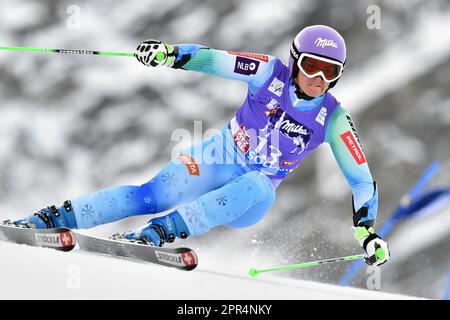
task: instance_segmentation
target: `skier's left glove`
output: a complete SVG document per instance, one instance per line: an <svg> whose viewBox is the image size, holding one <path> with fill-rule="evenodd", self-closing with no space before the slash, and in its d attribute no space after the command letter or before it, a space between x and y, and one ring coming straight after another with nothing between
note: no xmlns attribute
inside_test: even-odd
<svg viewBox="0 0 450 320"><path fill-rule="evenodd" d="M387 244L381 237L377 235L372 227L363 226L359 226L354 228L354 234L356 239L359 243L362 248L366 251L367 255L365 258L366 263L370 265L379 266L385 263L389 260L390 256L390 252Z"/></svg>
<svg viewBox="0 0 450 320"><path fill-rule="evenodd" d="M139 44L134 54L138 61L147 66L152 67L165 66L172 67L175 62L177 57L175 47L171 45L163 43L158 40L150 39L146 40Z"/></svg>

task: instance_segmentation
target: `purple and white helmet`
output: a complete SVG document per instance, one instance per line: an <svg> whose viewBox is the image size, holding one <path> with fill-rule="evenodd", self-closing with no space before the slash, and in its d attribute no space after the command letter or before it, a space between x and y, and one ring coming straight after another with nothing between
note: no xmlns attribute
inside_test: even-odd
<svg viewBox="0 0 450 320"><path fill-rule="evenodd" d="M340 62L340 63L345 64L346 58L346 48L345 41L341 35L337 31L330 27L323 25L314 25L302 29L296 36L294 40L290 51L289 66L289 71L295 78L296 76L295 72L298 72L298 68L295 68L296 65L301 53L308 53ZM336 84L337 80L330 84L330 88Z"/></svg>

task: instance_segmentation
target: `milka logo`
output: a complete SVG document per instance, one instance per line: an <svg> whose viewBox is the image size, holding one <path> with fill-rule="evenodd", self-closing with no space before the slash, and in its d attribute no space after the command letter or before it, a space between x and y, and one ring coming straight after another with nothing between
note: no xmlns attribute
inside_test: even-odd
<svg viewBox="0 0 450 320"><path fill-rule="evenodd" d="M321 48L330 47L330 46L336 48L338 47L336 43L331 39L323 39L320 37L316 39L314 43L317 47L323 47Z"/></svg>
<svg viewBox="0 0 450 320"><path fill-rule="evenodd" d="M289 120L285 120L281 123L280 130L282 130L289 134L290 133L297 133L302 135L306 135L308 134L308 130L304 128L304 126L300 124L291 123Z"/></svg>

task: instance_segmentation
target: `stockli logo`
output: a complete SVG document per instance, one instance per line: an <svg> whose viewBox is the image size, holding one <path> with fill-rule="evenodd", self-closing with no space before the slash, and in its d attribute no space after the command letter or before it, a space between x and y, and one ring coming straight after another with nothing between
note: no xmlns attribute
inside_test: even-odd
<svg viewBox="0 0 450 320"><path fill-rule="evenodd" d="M237 73L245 75L251 75L256 74L257 71L259 66L260 62L255 60L239 56L237 56L236 59L235 67L234 72Z"/></svg>

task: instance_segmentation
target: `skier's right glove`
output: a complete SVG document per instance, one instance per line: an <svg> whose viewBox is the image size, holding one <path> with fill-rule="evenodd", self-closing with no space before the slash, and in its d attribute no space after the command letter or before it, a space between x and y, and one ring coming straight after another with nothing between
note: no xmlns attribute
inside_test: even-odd
<svg viewBox="0 0 450 320"><path fill-rule="evenodd" d="M380 266L388 261L390 257L390 252L387 244L381 237L377 235L372 227L363 226L359 226L354 228L354 234L356 239L364 250L366 251L367 255L365 258L366 263L370 265Z"/></svg>
<svg viewBox="0 0 450 320"><path fill-rule="evenodd" d="M138 61L147 66L153 67L164 66L172 67L176 60L175 48L171 45L162 43L161 41L152 39L147 40L139 44L134 54Z"/></svg>

